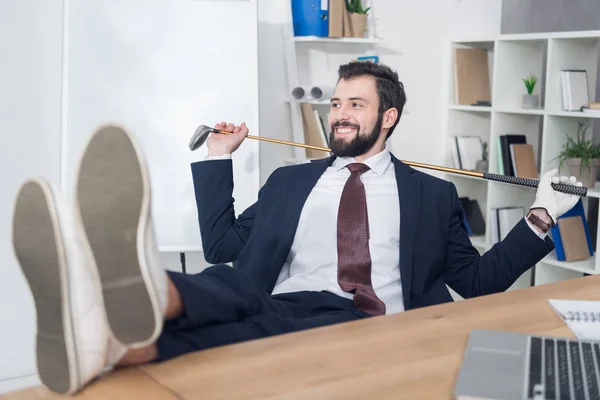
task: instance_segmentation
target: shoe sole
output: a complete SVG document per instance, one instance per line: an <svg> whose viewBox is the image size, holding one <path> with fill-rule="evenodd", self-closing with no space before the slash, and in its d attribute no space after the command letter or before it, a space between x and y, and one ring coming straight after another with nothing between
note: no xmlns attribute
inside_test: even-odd
<svg viewBox="0 0 600 400"><path fill-rule="evenodd" d="M96 263L103 296L107 320L114 338L125 345L138 346L149 344L157 337L161 315L158 309L158 300L147 270L143 236L150 211L150 202L148 176L142 160L129 136L120 127L108 126L100 129L91 139L81 161L76 191L76 208Z"/></svg>
<svg viewBox="0 0 600 400"><path fill-rule="evenodd" d="M76 353L71 316L67 271L64 243L58 222L58 217L52 191L45 181L32 181L25 182L18 194L13 217L13 244L16 256L33 295L36 310L37 322L36 348L38 373L43 384L54 392L65 394L73 392L78 383Z"/></svg>

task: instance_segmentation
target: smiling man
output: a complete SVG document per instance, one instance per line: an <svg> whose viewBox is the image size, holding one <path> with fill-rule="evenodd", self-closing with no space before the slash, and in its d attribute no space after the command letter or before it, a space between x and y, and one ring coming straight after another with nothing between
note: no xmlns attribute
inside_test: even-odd
<svg viewBox="0 0 600 400"><path fill-rule="evenodd" d="M386 314L452 301L447 285L466 298L504 291L520 276L554 248L546 233L552 223L577 202L578 197L553 191L550 183L559 181L555 170L543 176L529 214L500 242L482 255L473 247L462 225L463 213L454 184L412 169L392 155L385 144L398 124L406 100L403 86L390 68L367 62L353 62L341 66L329 117L332 157L277 169L261 189L256 203L237 216L234 212L232 154L249 134L245 124L220 123L215 127L234 132L230 135L214 134L208 139L208 158L191 165L205 259L215 265L196 275L167 272L161 266L151 227L149 178L136 140L119 129L103 129L89 144L78 176L79 199L84 202L74 209L75 223L70 224L68 213L58 206L59 199L50 186L37 180L25 184L18 198L14 222L14 248L33 292L38 312L38 364L43 384L64 394L77 391L107 367L124 366L164 360L206 348ZM560 178L560 182L576 184L573 179ZM224 263L235 262L234 269Z"/></svg>

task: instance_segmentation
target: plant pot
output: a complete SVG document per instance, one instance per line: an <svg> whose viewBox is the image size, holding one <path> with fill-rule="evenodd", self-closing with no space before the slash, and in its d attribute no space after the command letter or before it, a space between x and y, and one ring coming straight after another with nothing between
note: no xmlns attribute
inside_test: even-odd
<svg viewBox="0 0 600 400"><path fill-rule="evenodd" d="M522 103L523 108L530 109L535 109L539 108L539 95L533 94L532 95L526 94L527 95L523 95L523 105Z"/></svg>
<svg viewBox="0 0 600 400"><path fill-rule="evenodd" d="M350 13L349 15L351 30L350 28L351 37L364 38L366 29L368 15L366 14Z"/></svg>
<svg viewBox="0 0 600 400"><path fill-rule="evenodd" d="M476 163L476 171L484 173L487 173L488 171L488 161L486 160L477 160Z"/></svg>
<svg viewBox="0 0 600 400"><path fill-rule="evenodd" d="M564 163L566 170L561 172L560 175L565 175L564 171L569 176L575 176L577 180L582 182L583 185L589 188L593 188L595 185L597 175L600 168L600 159L595 159L595 164L589 168L586 166L581 167L581 158L567 158Z"/></svg>

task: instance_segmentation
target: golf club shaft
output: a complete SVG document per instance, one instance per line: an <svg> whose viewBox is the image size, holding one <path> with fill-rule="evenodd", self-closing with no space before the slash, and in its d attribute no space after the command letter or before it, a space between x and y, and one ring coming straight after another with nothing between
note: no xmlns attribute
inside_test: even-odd
<svg viewBox="0 0 600 400"><path fill-rule="evenodd" d="M402 162L410 166L429 169L449 173L505 183L537 188L540 180L489 173L485 173L458 169L416 162L402 160ZM327 152L332 152L329 148L298 143L282 140L268 138L250 135L245 135L248 138L273 143L298 147ZM576 195L583 197L587 196L587 188L582 186L577 186L562 184L552 184L553 189L559 192ZM233 133L213 128L213 133L230 134Z"/></svg>

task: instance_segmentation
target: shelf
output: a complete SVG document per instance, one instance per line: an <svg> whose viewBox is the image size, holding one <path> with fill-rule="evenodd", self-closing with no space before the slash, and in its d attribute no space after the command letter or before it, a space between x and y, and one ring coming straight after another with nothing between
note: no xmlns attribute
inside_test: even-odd
<svg viewBox="0 0 600 400"><path fill-rule="evenodd" d="M492 111L492 107L486 106L478 106L458 105L449 105L449 109L452 110L466 111L481 112L490 112Z"/></svg>
<svg viewBox="0 0 600 400"><path fill-rule="evenodd" d="M530 109L508 108L499 108L501 109L497 109L493 110L496 111L500 113L512 114L527 115L544 115L544 112L545 113L543 109Z"/></svg>
<svg viewBox="0 0 600 400"><path fill-rule="evenodd" d="M353 44L374 44L383 43L383 39L377 38L354 38L350 37L338 38L323 37L311 36L296 36L291 39L295 42L303 43L310 42L332 43Z"/></svg>
<svg viewBox="0 0 600 400"><path fill-rule="evenodd" d="M552 116L565 117L586 118L596 119L600 118L600 112L595 113L597 112L592 113L592 112L570 111L561 111L557 112L548 112L548 115Z"/></svg>
<svg viewBox="0 0 600 400"><path fill-rule="evenodd" d="M580 261L568 262L562 261L558 261L556 258L555 252L552 252L539 262L579 272L584 273L591 274L595 274L595 257L593 256L586 260Z"/></svg>

